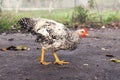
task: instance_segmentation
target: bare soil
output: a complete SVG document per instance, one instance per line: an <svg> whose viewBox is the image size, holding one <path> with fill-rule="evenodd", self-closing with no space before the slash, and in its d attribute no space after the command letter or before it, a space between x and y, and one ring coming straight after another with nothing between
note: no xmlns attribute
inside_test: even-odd
<svg viewBox="0 0 120 80"><path fill-rule="evenodd" d="M71 63L67 65L57 65L51 64L47 66L41 65L38 60L39 57L41 52L39 44L34 41L35 40L35 36L33 36L30 34L23 34L19 33L11 34L2 33L0 36L0 48L8 47L12 45L16 46L17 45L25 45L29 47L30 49L31 50L19 51L13 51L9 50L5 51L0 51L0 80L120 80L120 63L116 64L116 63L110 61L111 58L115 58L120 59L120 29L114 29L107 28L103 29L93 29L89 30L89 34L90 36L84 39L82 39L81 43L77 49L73 51L65 50L67 51L59 51L57 52L60 59L63 60L68 61ZM49 61L54 62L54 60L53 56L51 52L47 51L45 57L46 61ZM108 55L113 55L111 56L106 56Z"/></svg>

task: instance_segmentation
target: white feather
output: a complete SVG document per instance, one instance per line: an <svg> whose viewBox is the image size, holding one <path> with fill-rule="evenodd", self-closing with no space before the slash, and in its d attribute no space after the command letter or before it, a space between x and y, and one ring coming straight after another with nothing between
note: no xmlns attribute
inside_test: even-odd
<svg viewBox="0 0 120 80"><path fill-rule="evenodd" d="M39 33L45 36L49 36L49 34L46 30L46 28L43 28L37 31L37 33Z"/></svg>

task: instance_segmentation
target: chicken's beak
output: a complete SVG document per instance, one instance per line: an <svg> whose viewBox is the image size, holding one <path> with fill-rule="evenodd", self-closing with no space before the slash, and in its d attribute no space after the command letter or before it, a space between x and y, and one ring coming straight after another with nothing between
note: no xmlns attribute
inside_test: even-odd
<svg viewBox="0 0 120 80"><path fill-rule="evenodd" d="M84 38L88 36L90 34L85 34L81 35L82 38Z"/></svg>

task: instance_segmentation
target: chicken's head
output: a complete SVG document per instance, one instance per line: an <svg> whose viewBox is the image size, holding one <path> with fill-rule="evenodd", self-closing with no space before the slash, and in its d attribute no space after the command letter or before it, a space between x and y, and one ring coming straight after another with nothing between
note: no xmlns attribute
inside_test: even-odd
<svg viewBox="0 0 120 80"><path fill-rule="evenodd" d="M86 38L84 37L88 36L88 32L87 28L83 28L79 30L78 29L78 33L82 38Z"/></svg>

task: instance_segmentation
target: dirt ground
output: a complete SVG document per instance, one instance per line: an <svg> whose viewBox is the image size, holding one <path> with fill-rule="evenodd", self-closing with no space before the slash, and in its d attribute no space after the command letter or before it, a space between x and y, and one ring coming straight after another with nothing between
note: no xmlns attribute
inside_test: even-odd
<svg viewBox="0 0 120 80"><path fill-rule="evenodd" d="M0 51L0 80L120 80L120 63L115 63L110 61L111 58L115 58L120 59L120 29L110 29L106 28L104 29L97 29L89 30L89 37L86 38L81 41L81 43L77 49L73 51L59 51L57 52L60 59L63 60L68 61L71 63L67 65L57 65L51 64L47 66L44 66L39 63L38 59L40 55L41 51L38 43L35 43L35 36L33 36L29 34L23 34L19 33L13 34L8 34L2 33L0 36L0 48L12 46L10 45L25 45L29 47L30 49L31 50L19 51L9 51L11 50L4 51ZM46 52L46 61L50 61L54 62L54 60L53 56L50 52ZM113 55L111 56L106 56L108 55Z"/></svg>

